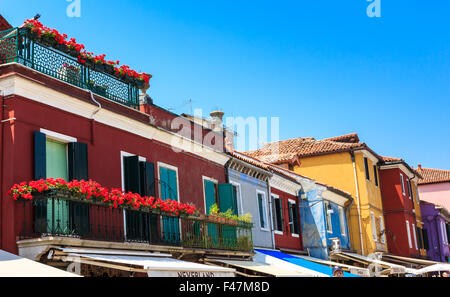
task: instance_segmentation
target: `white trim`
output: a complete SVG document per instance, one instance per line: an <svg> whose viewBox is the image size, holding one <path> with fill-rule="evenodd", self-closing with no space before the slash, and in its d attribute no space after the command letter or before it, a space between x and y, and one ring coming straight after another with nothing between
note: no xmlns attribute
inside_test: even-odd
<svg viewBox="0 0 450 297"><path fill-rule="evenodd" d="M412 249L411 235L410 233L409 222L410 221L406 220L406 226L408 238L409 248Z"/></svg>
<svg viewBox="0 0 450 297"><path fill-rule="evenodd" d="M284 232L276 230L274 230L274 233L278 235L284 235Z"/></svg>
<svg viewBox="0 0 450 297"><path fill-rule="evenodd" d="M299 238L299 234L293 233L291 233L291 236L297 238Z"/></svg>
<svg viewBox="0 0 450 297"><path fill-rule="evenodd" d="M404 196L406 195L404 182L404 178L402 173L400 173L401 185L403 196Z"/></svg>
<svg viewBox="0 0 450 297"><path fill-rule="evenodd" d="M283 214L283 205L282 200L281 200L279 195L274 193L270 193L270 195L272 200L273 206L271 207L276 208L275 202L275 198L276 199L280 200L281 208L281 215L283 218L282 223L284 219ZM275 230L276 211L273 216L273 225L274 233L280 235L284 235L284 225L283 227L282 225L283 231Z"/></svg>
<svg viewBox="0 0 450 297"><path fill-rule="evenodd" d="M256 190L256 196L258 205L259 203L258 194L262 194L263 196L263 206L262 204L263 212L263 220L265 225L268 225L269 221L268 223L267 209L267 205L266 207L267 201L266 192L260 190ZM260 229L264 231L270 231L268 228L264 227L264 228L260 226ZM258 206L258 215L259 213L259 204ZM259 223L260 225L260 220Z"/></svg>
<svg viewBox="0 0 450 297"><path fill-rule="evenodd" d="M293 199L288 199L288 202L292 204L296 204L297 202Z"/></svg>
<svg viewBox="0 0 450 297"><path fill-rule="evenodd" d="M125 191L125 185L124 166L124 157L135 156L137 155L135 154L129 153L124 151L120 151L120 155L121 173L121 185L122 191ZM127 210L123 209L123 213L124 233L124 237L126 240L126 211ZM146 158L144 157L139 156L139 161L146 161Z"/></svg>
<svg viewBox="0 0 450 297"><path fill-rule="evenodd" d="M47 138L55 140L60 142L67 143L77 142L77 138L66 135L52 131L41 128L40 131L41 133L45 134Z"/></svg>
<svg viewBox="0 0 450 297"><path fill-rule="evenodd" d="M157 167L158 179L160 182L160 168L162 167L171 170L176 171L177 192L177 200L178 202L181 201L180 196L181 195L179 185L179 178L178 167L161 162L157 162ZM158 182L159 188L159 196L161 196L161 184L162 183Z"/></svg>
<svg viewBox="0 0 450 297"><path fill-rule="evenodd" d="M347 235L347 228L345 220L345 212L344 207L340 206L338 206L339 219L340 223L341 232L341 236L346 237Z"/></svg>
<svg viewBox="0 0 450 297"><path fill-rule="evenodd" d="M202 175L202 186L203 190L204 204L205 213L207 214L208 213L208 209L206 209L206 199L205 184L204 180L210 181L217 185L218 184L218 180L205 176ZM215 198L217 197L216 188L215 189Z"/></svg>
<svg viewBox="0 0 450 297"><path fill-rule="evenodd" d="M229 181L231 182L229 183L238 188L239 193L239 197L237 197L238 202L239 200L238 207L238 214L240 215L244 215L244 210L243 205L242 194L241 189L242 191L241 185L240 183L233 181Z"/></svg>
<svg viewBox="0 0 450 297"><path fill-rule="evenodd" d="M324 200L325 217L326 221L326 227L327 233L333 234L332 221L331 214L328 213L328 207L330 204L330 202L326 200ZM329 219L329 223L328 221Z"/></svg>
<svg viewBox="0 0 450 297"><path fill-rule="evenodd" d="M381 243L385 244L386 243L385 236L385 232L384 234L385 229L384 225L383 216L380 215L379 217L380 225L380 232L382 233L381 238Z"/></svg>

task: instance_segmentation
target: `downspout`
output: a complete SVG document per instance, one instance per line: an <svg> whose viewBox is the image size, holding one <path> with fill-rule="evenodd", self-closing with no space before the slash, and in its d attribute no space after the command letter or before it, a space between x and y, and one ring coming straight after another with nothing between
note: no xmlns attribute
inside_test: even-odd
<svg viewBox="0 0 450 297"><path fill-rule="evenodd" d="M276 248L275 243L274 231L273 220L272 205L271 193L270 180L270 176L267 180L267 184L268 196L267 198L269 203L269 211L270 217L269 219L270 223L270 227L272 238L272 248L274 249Z"/></svg>
<svg viewBox="0 0 450 297"><path fill-rule="evenodd" d="M94 123L95 121L94 116L100 111L102 107L100 103L96 100L95 99L91 90L89 90L90 96L91 96L91 100L98 105L98 108L92 113L91 118L91 144L94 145Z"/></svg>
<svg viewBox="0 0 450 297"><path fill-rule="evenodd" d="M4 106L5 108L4 101L4 91L0 89L1 103L1 120L2 118L1 125L1 158L1 170L2 170L1 174L0 187L1 191L3 191L4 181L3 171L4 161L4 120L3 122L4 114ZM2 237L3 225L1 220L2 216L3 202L4 197L2 192L0 203L0 248L2 248Z"/></svg>
<svg viewBox="0 0 450 297"><path fill-rule="evenodd" d="M354 199L352 198L351 197L350 204L346 206L344 206L344 210L347 215L348 212L348 217L350 217L350 213L351 207L352 207L354 203ZM347 221L346 228L347 228L346 233L348 236L348 240L350 246L351 243L351 236L349 230L349 225Z"/></svg>
<svg viewBox="0 0 450 297"><path fill-rule="evenodd" d="M359 191L359 187L358 183L356 167L355 162L355 157L353 149L352 151L351 149L350 153L353 166L354 175L356 191L357 204L358 218L359 230L360 238L361 250L361 254L364 255L364 251L363 236L362 232L361 215L361 209Z"/></svg>

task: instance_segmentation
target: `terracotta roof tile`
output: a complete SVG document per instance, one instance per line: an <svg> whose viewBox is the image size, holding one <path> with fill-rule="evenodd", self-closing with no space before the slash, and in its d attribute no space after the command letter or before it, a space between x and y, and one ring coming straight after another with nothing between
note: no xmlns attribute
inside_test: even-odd
<svg viewBox="0 0 450 297"><path fill-rule="evenodd" d="M348 134L340 136L324 139L325 140L333 141L337 142L352 143L359 143L359 141L360 141L357 133L350 133L352 134Z"/></svg>
<svg viewBox="0 0 450 297"><path fill-rule="evenodd" d="M335 138L341 141L336 141L328 139L321 140L317 140L313 138L295 138L266 144L260 149L256 151L251 151L245 152L246 155L257 158L264 162L279 164L284 162L293 160L294 156L303 157L331 153L349 151L353 149L360 149L365 148L370 150L365 143L355 142L342 142L350 137L343 135L345 136ZM354 135L349 138L354 138L358 136Z"/></svg>
<svg viewBox="0 0 450 297"><path fill-rule="evenodd" d="M420 168L416 169L422 176L423 178L419 180L419 184L439 183L444 182L450 182L450 170L435 169L418 167Z"/></svg>

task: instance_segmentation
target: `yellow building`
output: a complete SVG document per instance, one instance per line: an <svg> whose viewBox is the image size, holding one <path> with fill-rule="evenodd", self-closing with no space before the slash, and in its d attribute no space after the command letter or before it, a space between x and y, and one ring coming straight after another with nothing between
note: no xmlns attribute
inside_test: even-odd
<svg viewBox="0 0 450 297"><path fill-rule="evenodd" d="M248 152L246 153L265 162L280 165L297 173L333 186L347 192L351 193L354 202L349 213L349 228L352 248L360 254L367 255L377 252L387 252L387 245L384 231L384 222L382 201L380 189L378 164L383 160L364 143L360 143L357 133L321 140L317 140L313 138L296 138L267 144L257 151Z"/></svg>
<svg viewBox="0 0 450 297"><path fill-rule="evenodd" d="M417 182L418 182L418 178L414 178L411 183L412 191L413 195L414 207L416 219L416 225L419 230L420 230L424 229L424 225L421 214L420 199ZM423 240L424 242L424 240L422 232L421 233L420 231L419 236L421 239L422 244L419 248L420 255L424 257L427 257L427 251L423 248L424 246Z"/></svg>

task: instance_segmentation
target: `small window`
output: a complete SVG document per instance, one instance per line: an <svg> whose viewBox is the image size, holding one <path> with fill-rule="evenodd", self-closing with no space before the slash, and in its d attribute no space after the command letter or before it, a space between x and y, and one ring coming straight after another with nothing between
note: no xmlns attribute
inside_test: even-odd
<svg viewBox="0 0 450 297"><path fill-rule="evenodd" d="M408 192L408 196L411 201L411 185L409 179L406 179L406 183Z"/></svg>
<svg viewBox="0 0 450 297"><path fill-rule="evenodd" d="M368 160L367 157L364 157L364 162L365 168L366 178L369 182L370 181L370 177L369 170Z"/></svg>
<svg viewBox="0 0 450 297"><path fill-rule="evenodd" d="M264 193L260 192L257 193L259 211L260 223L260 227L263 229L267 229L266 207L265 202L265 197Z"/></svg>
<svg viewBox="0 0 450 297"><path fill-rule="evenodd" d="M373 212L371 212L371 218L372 226L373 240L376 241L378 240L377 235L377 227L375 217Z"/></svg>
<svg viewBox="0 0 450 297"><path fill-rule="evenodd" d="M405 190L404 179L402 174L400 174L401 184L402 192L404 196L405 194Z"/></svg>
<svg viewBox="0 0 450 297"><path fill-rule="evenodd" d="M326 223L327 231L328 233L332 233L333 232L332 228L332 224L331 215L332 209L328 201L325 201L324 204L325 209Z"/></svg>
<svg viewBox="0 0 450 297"><path fill-rule="evenodd" d="M378 181L377 166L375 165L373 165L374 179L376 187L377 187L379 186Z"/></svg>
<svg viewBox="0 0 450 297"><path fill-rule="evenodd" d="M284 231L283 224L283 219L282 202L280 198L276 196L272 196L272 200L274 211L274 223L275 231L283 232Z"/></svg>
<svg viewBox="0 0 450 297"><path fill-rule="evenodd" d="M346 229L345 216L344 209L343 207L339 207L339 214L340 222L341 234L342 236L346 236Z"/></svg>
<svg viewBox="0 0 450 297"><path fill-rule="evenodd" d="M380 231L381 235L381 241L384 245L385 241L385 231L384 227L383 218L382 216L379 216Z"/></svg>
<svg viewBox="0 0 450 297"><path fill-rule="evenodd" d="M409 248L412 248L411 234L410 233L409 222L410 221L406 220L406 226L408 238Z"/></svg>
<svg viewBox="0 0 450 297"><path fill-rule="evenodd" d="M414 241L415 249L418 250L418 246L416 234L415 230L416 230L415 224L412 224L412 231L414 239Z"/></svg>
<svg viewBox="0 0 450 297"><path fill-rule="evenodd" d="M289 200L289 223L290 231L291 235L295 236L299 234L299 228L298 211L298 207L295 201Z"/></svg>

